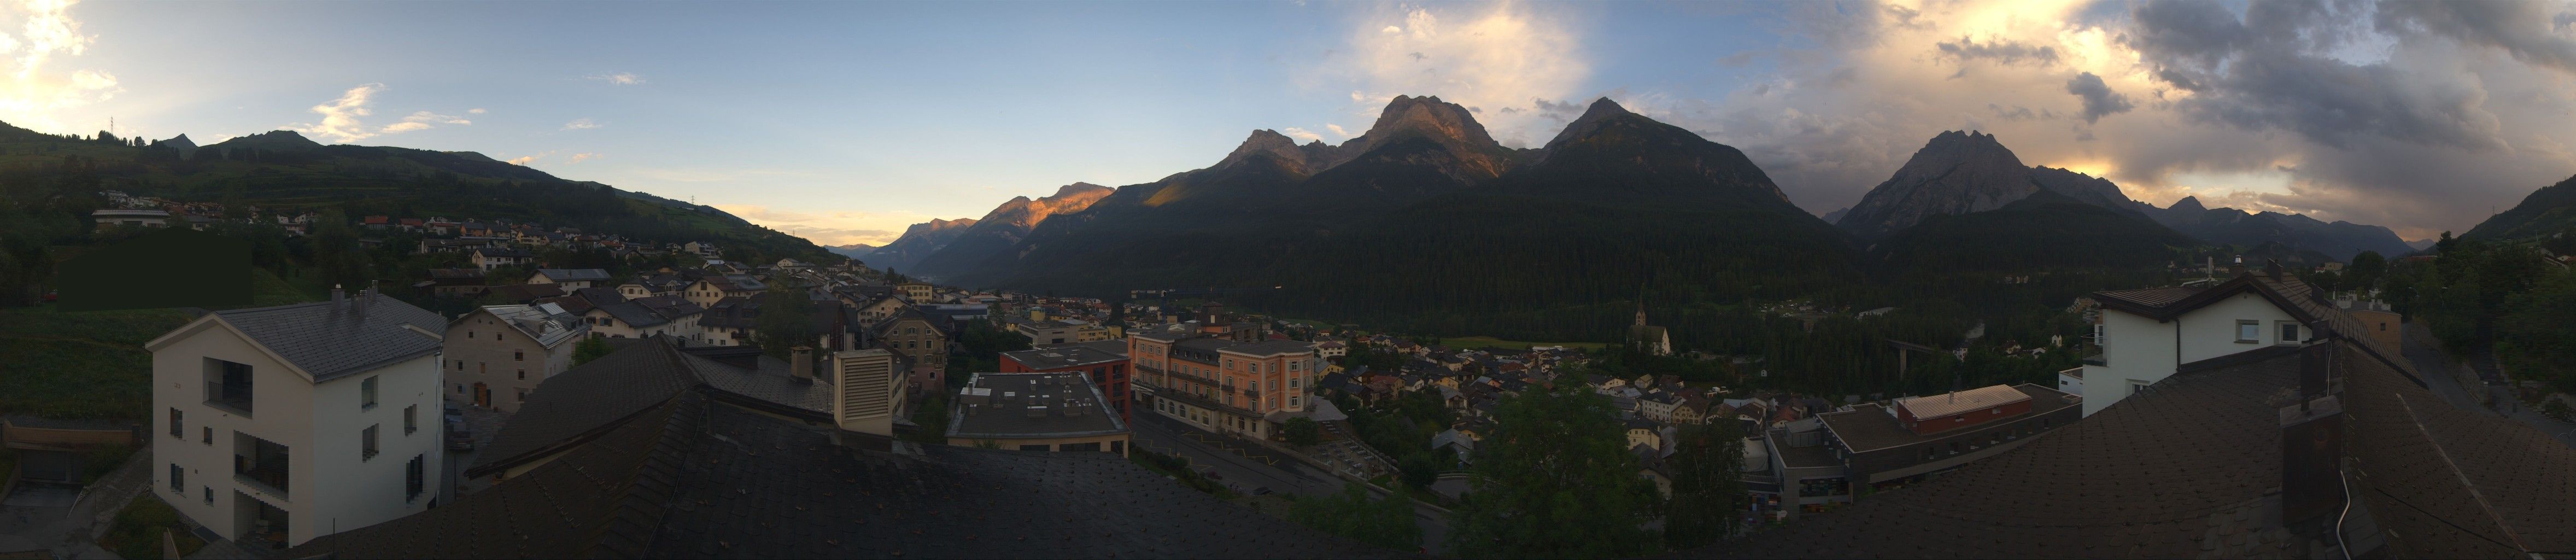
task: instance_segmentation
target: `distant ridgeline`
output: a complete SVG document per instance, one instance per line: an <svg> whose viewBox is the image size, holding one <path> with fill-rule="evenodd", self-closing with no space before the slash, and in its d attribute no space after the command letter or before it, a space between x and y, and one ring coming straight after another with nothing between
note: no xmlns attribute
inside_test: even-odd
<svg viewBox="0 0 2576 560"><path fill-rule="evenodd" d="M838 262L824 247L749 222L714 208L618 189L594 182L565 180L526 166L496 160L474 152L444 152L392 147L319 144L288 130L243 136L200 148L184 135L160 141L48 135L0 124L0 189L32 217L89 221L88 211L110 205L98 192L108 190L185 202L209 202L307 210L339 209L352 219L367 215L515 221L618 234L630 239L657 243L703 241L719 243L737 260L791 258L813 262Z"/></svg>
<svg viewBox="0 0 2576 560"><path fill-rule="evenodd" d="M2357 243L2308 244L2315 237L2255 228L2229 239L2209 239L2157 221L2162 210L2133 201L2108 181L2060 169L2025 166L1989 134L1945 132L1833 225L1798 208L1741 151L1600 100L1541 148L1515 149L1496 144L1467 108L1431 97L1396 97L1366 133L1336 146L1259 129L1214 165L1110 191L1076 183L1043 200L1015 199L979 220L937 221L915 227L868 259L914 275L967 286L1104 295L1135 289L1188 288L1224 293L1229 303L1281 313L1421 332L1544 340L1617 340L1641 297L1658 316L1687 318L1760 301L1809 298L1867 309L1933 297L1983 310L2055 305L2092 290L2166 281L2168 264L2277 242L2284 254L2348 259ZM2047 297L1973 293L2006 278L2019 278ZM1683 327L1674 333L1680 348L1707 348L1711 329ZM2372 228L2385 238L2382 252L2405 248L2386 228Z"/></svg>

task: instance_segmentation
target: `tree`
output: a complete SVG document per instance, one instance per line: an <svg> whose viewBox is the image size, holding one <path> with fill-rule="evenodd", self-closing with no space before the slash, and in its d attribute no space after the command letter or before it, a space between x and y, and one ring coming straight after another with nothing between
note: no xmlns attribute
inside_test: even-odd
<svg viewBox="0 0 2576 560"><path fill-rule="evenodd" d="M365 281L372 278L373 263L361 244L346 215L335 209L323 212L315 223L311 241L314 264L324 284L355 290L364 288Z"/></svg>
<svg viewBox="0 0 2576 560"><path fill-rule="evenodd" d="M1289 443L1299 446L1313 446L1321 441L1320 424L1308 417L1295 417L1287 420L1284 426L1284 435Z"/></svg>
<svg viewBox="0 0 2576 560"><path fill-rule="evenodd" d="M1290 520L1310 528L1381 547L1410 551L1418 550L1422 540L1422 530L1414 521L1413 504L1409 498L1392 494L1380 499L1371 499L1367 490L1357 483L1346 483L1339 494L1301 499L1292 504L1288 516Z"/></svg>
<svg viewBox="0 0 2576 560"><path fill-rule="evenodd" d="M1547 390L1536 389L1502 400L1496 414L1497 433L1480 441L1471 475L1475 489L1453 513L1451 541L1454 549L1463 557L1632 557L1651 552L1657 541L1643 526L1654 502L1654 490L1638 473L1638 460L1627 452L1624 429L1609 398L1568 382Z"/></svg>
<svg viewBox="0 0 2576 560"><path fill-rule="evenodd" d="M806 290L792 282L781 282L760 296L761 300L759 314L755 322L758 343L767 355L790 360L792 347L814 345L818 334L813 324L814 307Z"/></svg>
<svg viewBox="0 0 2576 560"><path fill-rule="evenodd" d="M603 338L590 337L584 339L576 344L572 357L573 366L577 367L610 353L612 349Z"/></svg>
<svg viewBox="0 0 2576 560"><path fill-rule="evenodd" d="M1684 428L1679 434L1675 454L1667 459L1672 477L1672 494L1664 509L1664 542L1669 549L1678 550L1705 546L1731 535L1738 526L1735 521L1743 509L1745 494L1740 478L1743 455L1742 438L1734 421L1721 421Z"/></svg>

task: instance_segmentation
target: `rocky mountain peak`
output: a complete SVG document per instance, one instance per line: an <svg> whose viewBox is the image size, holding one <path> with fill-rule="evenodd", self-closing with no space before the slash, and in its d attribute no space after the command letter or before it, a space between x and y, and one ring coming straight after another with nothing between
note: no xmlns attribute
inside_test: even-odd
<svg viewBox="0 0 2576 560"><path fill-rule="evenodd" d="M2168 210L2196 212L2204 212L2207 208L2194 196L2186 196L2171 205Z"/></svg>
<svg viewBox="0 0 2576 560"><path fill-rule="evenodd" d="M1481 124L1476 121L1465 107L1443 101L1435 96L1412 97L1399 95L1391 100L1364 136L1378 142L1409 133L1418 134L1442 141L1457 141L1476 148L1500 148Z"/></svg>
<svg viewBox="0 0 2576 560"><path fill-rule="evenodd" d="M1055 194L1046 198L1051 200L1063 198L1074 195L1086 194L1097 191L1111 191L1111 188L1085 182L1077 182L1059 187Z"/></svg>
<svg viewBox="0 0 2576 560"><path fill-rule="evenodd" d="M1557 135L1547 143L1547 147L1554 148L1570 140L1589 136L1600 130L1610 120L1625 116L1635 115L1607 97L1602 97L1593 102L1581 116L1571 122Z"/></svg>
<svg viewBox="0 0 2576 560"><path fill-rule="evenodd" d="M2042 190L2034 179L2034 169L2026 166L1993 136L1976 131L1944 131L1930 140L1886 181L1874 188L1837 224L1865 237L1874 237L1909 227L1932 215L1952 215L1993 210Z"/></svg>
<svg viewBox="0 0 2576 560"><path fill-rule="evenodd" d="M1247 138L1213 168L1220 169L1230 168L1252 158L1265 155L1277 158L1290 168L1303 172L1310 172L1308 150L1302 149L1290 138L1274 130L1261 129L1252 131Z"/></svg>

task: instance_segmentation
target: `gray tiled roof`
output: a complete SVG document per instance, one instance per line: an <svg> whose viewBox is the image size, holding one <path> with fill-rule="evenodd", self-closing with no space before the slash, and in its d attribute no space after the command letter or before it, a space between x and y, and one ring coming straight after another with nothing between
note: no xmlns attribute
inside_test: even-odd
<svg viewBox="0 0 2576 560"><path fill-rule="evenodd" d="M796 380L787 362L764 356L754 357L757 369L747 369L689 353L657 337L624 344L608 355L545 379L496 437L478 456L482 458L469 472L517 464L545 453L530 454L587 438L589 430L642 410L686 389L702 386L820 418L827 418L831 407L829 382Z"/></svg>
<svg viewBox="0 0 2576 560"><path fill-rule="evenodd" d="M947 436L953 438L985 438L1072 437L1120 433L1128 429L1114 411L1103 405L1104 399L1090 379L1083 373L975 373L968 382L966 391L989 390L983 398L961 393L954 400ZM1029 416L1029 406L1045 406L1040 416Z"/></svg>
<svg viewBox="0 0 2576 560"><path fill-rule="evenodd" d="M611 279L611 275L604 269L548 269L540 268L537 273L557 282L572 281L606 281Z"/></svg>
<svg viewBox="0 0 2576 560"><path fill-rule="evenodd" d="M214 312L216 316L315 378L317 382L431 354L440 350L440 340L435 336L403 327L409 325L430 333L444 333L446 320L438 314L381 294L352 296L337 304L328 301Z"/></svg>
<svg viewBox="0 0 2576 560"><path fill-rule="evenodd" d="M933 445L890 454L839 447L825 431L720 404L696 392L684 392L608 429L594 441L510 481L425 513L316 539L285 553L289 557L396 558L608 557L695 558L1261 558L1294 557L1383 558L1402 554L1325 535L1192 490L1109 453L1037 453Z"/></svg>
<svg viewBox="0 0 2576 560"><path fill-rule="evenodd" d="M668 322L668 319L652 312L641 304L629 301L600 305L596 309L604 312L619 321L633 327L646 327L658 325Z"/></svg>

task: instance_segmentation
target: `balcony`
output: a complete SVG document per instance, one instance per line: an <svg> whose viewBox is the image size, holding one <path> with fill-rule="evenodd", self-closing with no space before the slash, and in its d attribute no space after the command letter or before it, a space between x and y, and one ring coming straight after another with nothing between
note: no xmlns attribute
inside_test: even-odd
<svg viewBox="0 0 2576 560"><path fill-rule="evenodd" d="M1244 389L1241 391L1244 396L1255 399L1260 398L1261 394L1260 390L1250 389Z"/></svg>
<svg viewBox="0 0 2576 560"><path fill-rule="evenodd" d="M252 387L246 380L236 383L230 383L218 381L205 382L207 399L203 404L244 417L251 417L253 408Z"/></svg>
<svg viewBox="0 0 2576 560"><path fill-rule="evenodd" d="M235 437L234 479L245 488L264 494L282 503L289 502L289 449L283 445L236 432Z"/></svg>

